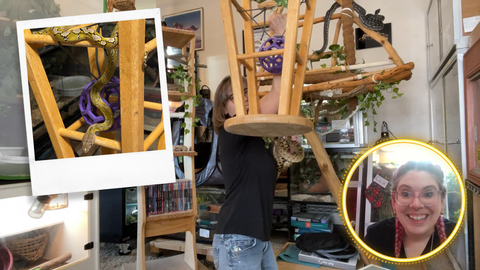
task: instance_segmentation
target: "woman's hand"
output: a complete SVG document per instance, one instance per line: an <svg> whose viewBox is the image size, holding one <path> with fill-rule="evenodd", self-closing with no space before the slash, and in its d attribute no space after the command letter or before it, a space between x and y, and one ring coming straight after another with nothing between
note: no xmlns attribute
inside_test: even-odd
<svg viewBox="0 0 480 270"><path fill-rule="evenodd" d="M272 31L277 35L283 35L286 29L287 15L285 14L272 14L268 19L269 26Z"/></svg>

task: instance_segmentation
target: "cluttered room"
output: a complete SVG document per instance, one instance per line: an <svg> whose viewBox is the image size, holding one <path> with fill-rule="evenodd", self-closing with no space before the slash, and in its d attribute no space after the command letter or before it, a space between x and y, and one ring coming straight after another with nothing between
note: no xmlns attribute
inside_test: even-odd
<svg viewBox="0 0 480 270"><path fill-rule="evenodd" d="M476 141L480 117L480 2L475 0L382 1L378 0L155 0L111 0L78 2L73 0L3 0L0 9L0 207L5 216L0 223L0 270L97 270L193 269L366 270L438 269L467 270L480 269L480 230L475 230L480 222L480 142Z"/></svg>

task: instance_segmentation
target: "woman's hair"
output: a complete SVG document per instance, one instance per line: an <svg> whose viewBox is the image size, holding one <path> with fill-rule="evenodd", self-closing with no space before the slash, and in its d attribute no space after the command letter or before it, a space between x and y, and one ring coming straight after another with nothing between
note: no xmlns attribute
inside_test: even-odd
<svg viewBox="0 0 480 270"><path fill-rule="evenodd" d="M415 171L423 171L428 173L435 179L437 183L443 199L446 195L446 188L444 184L444 173L439 165L435 165L429 162L423 162L409 161L402 165L395 171L393 175L393 179L392 192L395 192L398 186L399 182L404 175L410 171L414 170Z"/></svg>
<svg viewBox="0 0 480 270"><path fill-rule="evenodd" d="M398 168L393 175L393 181L392 192L395 192L402 177L408 172L413 170L418 171L424 171L429 173L436 181L438 185L443 199L446 195L446 188L444 185L444 175L442 170L440 166L433 164L429 162L421 162L409 161ZM395 225L395 255L397 258L400 257L400 253L403 241L404 234L405 232L403 226L396 216ZM446 235L445 228L442 216L440 215L435 226L441 243L446 240Z"/></svg>
<svg viewBox="0 0 480 270"><path fill-rule="evenodd" d="M219 84L216 90L214 98L213 118L214 130L218 134L223 126L228 116L225 114L225 106L229 99L229 94L232 88L231 76L225 76ZM246 79L242 76L244 88L247 84Z"/></svg>

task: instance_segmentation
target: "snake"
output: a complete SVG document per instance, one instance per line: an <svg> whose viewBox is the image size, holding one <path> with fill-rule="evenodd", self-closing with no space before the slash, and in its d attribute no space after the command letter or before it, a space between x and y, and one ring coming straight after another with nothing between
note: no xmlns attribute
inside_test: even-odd
<svg viewBox="0 0 480 270"><path fill-rule="evenodd" d="M91 40L95 46L103 48L107 50L107 66L104 73L102 75L93 85L90 92L90 98L92 103L100 110L106 120L101 123L96 123L90 126L85 133L82 139L82 149L84 153L88 153L94 144L96 139L96 134L101 131L105 131L111 128L114 119L112 110L103 100L100 94L102 89L104 88L114 74L117 60L118 58L118 49L114 48L118 45L118 23L112 32L111 37L104 37L92 28L84 27L68 29L72 27L66 26L48 27L32 34L49 35L57 41L60 42L75 42L83 40ZM143 67L145 69L147 65L148 51L144 52Z"/></svg>
<svg viewBox="0 0 480 270"><path fill-rule="evenodd" d="M45 35L49 35L57 41L62 42L74 42L82 40L92 40L96 47L101 47L107 50L107 67L101 77L94 83L90 92L90 98L93 104L100 110L106 120L101 123L96 123L90 126L89 126L82 139L82 149L85 153L89 152L96 139L96 133L110 129L113 123L113 113L109 106L103 101L100 94L102 89L104 88L114 74L119 50L114 48L118 45L118 23L114 29L110 37L104 37L91 28L85 27L68 30L68 26L54 27L49 27L41 30L33 34Z"/></svg>
<svg viewBox="0 0 480 270"><path fill-rule="evenodd" d="M374 31L379 31L383 29L384 25L383 21L384 21L385 17L379 14L381 9L377 9L374 14L366 14L366 10L356 2L352 1L352 5L354 10L358 13L360 22L367 28ZM335 11L337 9L342 6L336 1L327 11L324 18L324 32L323 30L324 38L324 42L322 48L313 52L316 54L320 54L325 51L328 45L329 27L331 17Z"/></svg>
<svg viewBox="0 0 480 270"><path fill-rule="evenodd" d="M304 156L304 152L301 144L297 141L292 141L290 137L285 138L281 137L274 140L273 155L276 161L278 171L281 172L286 171L293 163L297 163L303 160Z"/></svg>

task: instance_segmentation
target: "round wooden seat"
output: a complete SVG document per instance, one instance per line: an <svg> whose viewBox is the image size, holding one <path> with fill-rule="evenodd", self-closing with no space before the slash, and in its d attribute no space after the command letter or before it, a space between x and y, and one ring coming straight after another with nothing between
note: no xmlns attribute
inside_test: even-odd
<svg viewBox="0 0 480 270"><path fill-rule="evenodd" d="M231 133L240 135L262 137L274 137L298 135L307 133L313 130L312 129L313 125L311 121L304 117L288 115L266 114L259 114L255 115L249 115L237 116L229 119L224 123L225 130Z"/></svg>

